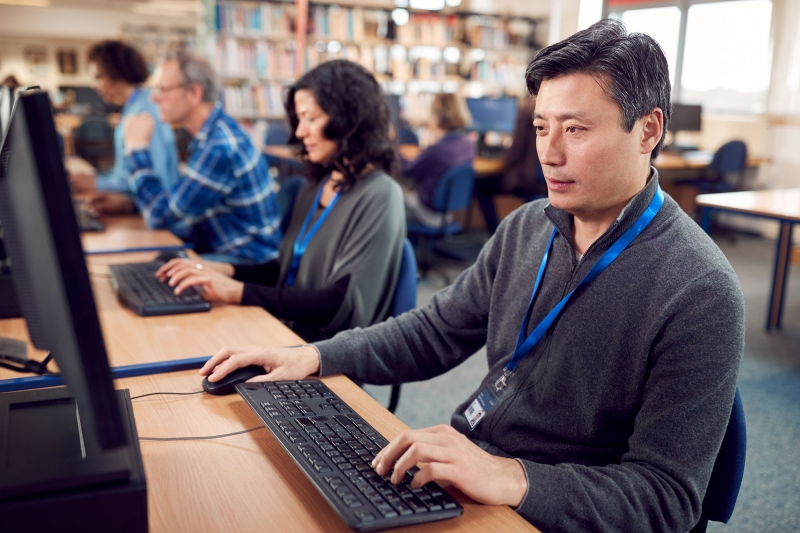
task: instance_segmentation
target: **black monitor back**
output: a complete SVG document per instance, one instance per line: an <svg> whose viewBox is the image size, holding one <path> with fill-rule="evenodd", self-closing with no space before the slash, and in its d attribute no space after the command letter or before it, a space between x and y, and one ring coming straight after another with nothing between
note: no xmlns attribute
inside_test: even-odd
<svg viewBox="0 0 800 533"><path fill-rule="evenodd" d="M94 432L101 447L111 449L126 445L126 438L118 402L114 391L104 343L65 173L58 147L50 102L46 92L37 91L19 94L0 158L0 221L4 231L5 243L12 265L16 290L32 341L37 348L51 350L80 410L82 424Z"/></svg>
<svg viewBox="0 0 800 533"><path fill-rule="evenodd" d="M675 103L672 107L670 122L668 126L669 130L674 132L681 131L701 131L701 125L702 105L697 105L681 104Z"/></svg>

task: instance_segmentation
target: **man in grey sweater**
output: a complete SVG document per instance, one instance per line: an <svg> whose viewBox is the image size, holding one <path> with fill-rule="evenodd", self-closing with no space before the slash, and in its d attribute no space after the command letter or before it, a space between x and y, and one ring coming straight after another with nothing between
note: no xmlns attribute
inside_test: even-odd
<svg viewBox="0 0 800 533"><path fill-rule="evenodd" d="M480 503L513 505L520 514L543 531L689 531L700 518L702 499L729 419L744 342L744 302L735 273L717 246L659 189L657 172L649 164L662 148L670 113L668 68L663 52L650 37L627 33L620 21L605 20L541 51L527 69L528 88L538 96L534 118L539 156L548 183L549 201L531 202L505 219L474 265L424 307L367 329L350 330L317 345L297 348L223 348L200 372L213 381L242 365L263 364L267 381L342 373L364 382L384 384L427 379L453 369L486 343L489 370L481 385L456 409L450 425L405 432L380 452L373 465L381 476L394 471L393 481L420 460L429 464L415 475L415 484L445 479Z"/></svg>

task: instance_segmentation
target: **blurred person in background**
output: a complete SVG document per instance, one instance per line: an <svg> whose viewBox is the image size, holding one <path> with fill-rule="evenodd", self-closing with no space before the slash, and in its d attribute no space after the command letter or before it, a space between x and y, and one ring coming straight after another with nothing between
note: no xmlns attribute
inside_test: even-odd
<svg viewBox="0 0 800 533"><path fill-rule="evenodd" d="M429 146L412 160L401 159L401 175L414 181L415 189L404 191L404 197L407 219L433 227L439 227L443 216L432 208L435 190L442 176L452 168L472 160L476 154L476 144L474 139L467 135L465 130L467 123L455 95L447 93L441 93L436 95L431 106L431 128L434 138L440 137L437 142Z"/></svg>
<svg viewBox="0 0 800 533"><path fill-rule="evenodd" d="M134 200L149 228L169 230L193 246L195 251L208 260L239 264L259 264L276 257L281 240L280 215L271 178L261 152L254 147L248 134L239 123L224 112L219 101L219 88L214 71L204 58L185 50L178 50L168 56L162 65L160 80L152 93L163 121L177 127L183 127L193 138L185 171L181 176L176 175L172 185L166 184L155 164L152 147L158 124L150 113L142 113L126 118L123 125L126 168L131 171L128 182Z"/></svg>
<svg viewBox="0 0 800 533"><path fill-rule="evenodd" d="M142 113L150 115L155 123L152 137L148 146L156 174L166 187L172 186L178 179L178 158L174 133L170 125L160 120L156 104L152 101L150 91L142 87L149 77L147 65L140 51L120 41L108 40L93 45L88 52L88 61L95 74L96 83L95 88L105 102L115 105L123 105L120 120L114 131L114 167L109 171L96 176L80 173L70 174L70 180L74 193L95 193L88 196L87 203L100 213L108 214L129 212L133 211L134 206L129 194L128 179L131 171L125 166L122 125L126 118Z"/></svg>

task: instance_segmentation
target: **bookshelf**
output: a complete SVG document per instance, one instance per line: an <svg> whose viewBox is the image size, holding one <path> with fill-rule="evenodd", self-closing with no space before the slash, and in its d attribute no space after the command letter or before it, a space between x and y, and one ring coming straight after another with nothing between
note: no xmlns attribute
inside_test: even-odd
<svg viewBox="0 0 800 533"><path fill-rule="evenodd" d="M300 74L330 59L345 58L361 64L375 75L387 93L401 95L405 116L411 123L422 123L427 119L433 95L439 92L452 92L467 97L525 95L524 71L537 47L535 37L538 20L532 18L477 14L448 8L441 12L409 10L408 23L399 26L391 19L395 4L390 0L376 0L377 5L352 5L309 2L305 26L298 17L298 6L293 2L278 0L251 1L231 0L204 0L206 6L204 23L199 34L200 44L223 81L226 111L243 121L283 119L282 97L284 89Z"/></svg>

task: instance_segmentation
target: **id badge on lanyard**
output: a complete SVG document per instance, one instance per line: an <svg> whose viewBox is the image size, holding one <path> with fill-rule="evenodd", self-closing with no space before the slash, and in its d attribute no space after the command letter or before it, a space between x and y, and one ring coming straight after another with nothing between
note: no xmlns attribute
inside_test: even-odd
<svg viewBox="0 0 800 533"><path fill-rule="evenodd" d="M464 412L464 415L468 422L471 430L475 428L480 421L484 418L487 413L491 411L500 400L505 393L505 388L497 388L493 386L486 386Z"/></svg>
<svg viewBox="0 0 800 533"><path fill-rule="evenodd" d="M525 332L532 313L535 298L544 274L557 230L554 228L543 256L527 310L522 322L515 351L510 361L506 364L500 377L483 388L464 413L472 431L500 401L504 395L509 380L514 374L520 361L529 354L553 323L578 287L591 281L611 264L644 229L660 210L665 197L659 187L648 207L636 221L613 243L576 287L561 300L542 320L526 338Z"/></svg>

